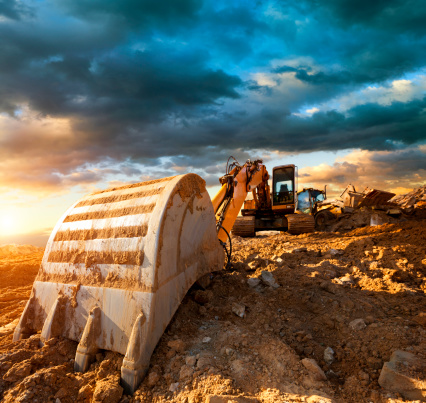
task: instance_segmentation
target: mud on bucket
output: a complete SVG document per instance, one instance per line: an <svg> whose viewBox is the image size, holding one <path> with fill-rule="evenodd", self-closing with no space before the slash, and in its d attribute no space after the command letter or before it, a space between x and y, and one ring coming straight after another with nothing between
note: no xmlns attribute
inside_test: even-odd
<svg viewBox="0 0 426 403"><path fill-rule="evenodd" d="M101 191L84 197L73 205L57 223L49 239L39 272L33 286L32 293L14 333L14 340L25 338L41 330L41 342L60 335L79 342L74 367L79 371L87 370L99 349L111 350L125 355L122 368L122 383L127 393L133 393L146 373L153 350L186 293L193 283L205 274L222 269L224 261L224 252L218 241L213 207L203 179L193 173Z"/></svg>

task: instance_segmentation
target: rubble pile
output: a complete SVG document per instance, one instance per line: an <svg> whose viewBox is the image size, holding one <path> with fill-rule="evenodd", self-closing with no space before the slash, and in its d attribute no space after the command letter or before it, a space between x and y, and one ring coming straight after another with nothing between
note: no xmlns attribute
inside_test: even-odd
<svg viewBox="0 0 426 403"><path fill-rule="evenodd" d="M59 338L50 339L43 348L39 347L40 334L28 339L12 343L13 322L20 316L29 292L19 283L8 277L8 284L0 289L0 302L6 304L13 292L15 310L7 313L7 321L0 310L0 323L12 323L0 328L0 400L6 402L170 402L183 403L306 402L310 403L353 402L396 403L425 400L426 320L426 221L408 220L336 232L303 234L294 236L285 233L247 238L233 237L234 252L231 269L214 273L210 285L205 289L195 286L189 291L156 348L145 378L133 396L125 396L119 382L122 355L100 350L88 372L83 374L72 371L77 343ZM14 260L9 262L9 269L13 271L20 262ZM36 272L26 283L30 288ZM4 267L8 264L3 258L0 262Z"/></svg>
<svg viewBox="0 0 426 403"><path fill-rule="evenodd" d="M401 208L426 208L426 184L421 187L417 188L410 192L406 194L402 195L398 195L392 198L391 202L398 204Z"/></svg>

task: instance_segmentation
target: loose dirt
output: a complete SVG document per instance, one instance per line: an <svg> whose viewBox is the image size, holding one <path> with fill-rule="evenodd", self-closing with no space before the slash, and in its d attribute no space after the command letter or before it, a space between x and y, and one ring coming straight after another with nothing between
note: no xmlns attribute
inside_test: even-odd
<svg viewBox="0 0 426 403"><path fill-rule="evenodd" d="M426 358L426 221L418 220L353 229L346 232L317 233L292 236L287 234L261 235L254 239L233 238L233 269L213 274L210 286L205 289L194 287L188 293L156 348L146 378L133 396L125 396L119 384L120 368L123 356L102 350L86 374L73 373L73 364L77 343L59 338L49 340L44 347L39 348L39 334L13 344L12 331L28 297L42 256L40 252L27 255L10 254L0 259L0 363L0 399L6 402L136 402L295 402L404 402L402 395L382 389L378 383L381 368L395 350L406 350L421 358Z"/></svg>

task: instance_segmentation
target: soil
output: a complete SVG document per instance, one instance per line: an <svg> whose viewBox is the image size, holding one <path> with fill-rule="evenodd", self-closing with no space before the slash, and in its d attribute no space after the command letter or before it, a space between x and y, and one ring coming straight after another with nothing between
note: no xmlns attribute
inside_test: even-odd
<svg viewBox="0 0 426 403"><path fill-rule="evenodd" d="M378 380L382 366L396 349L408 351L421 358L426 358L426 220L415 220L352 229L345 232L319 232L294 236L284 233L246 238L234 237L232 268L213 274L210 285L205 289L195 286L189 291L156 348L146 377L133 396L125 396L119 384L122 355L102 350L88 372L82 374L73 372L77 343L59 338L50 339L43 348L39 346L40 335L12 343L12 333L27 300L42 257L39 251L24 255L16 252L0 256L0 400L7 402L180 402L185 403L208 402L404 402L403 396L380 388Z"/></svg>

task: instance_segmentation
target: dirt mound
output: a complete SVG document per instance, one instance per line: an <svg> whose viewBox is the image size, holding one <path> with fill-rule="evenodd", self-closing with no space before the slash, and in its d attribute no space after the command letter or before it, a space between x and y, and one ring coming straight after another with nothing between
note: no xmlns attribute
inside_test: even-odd
<svg viewBox="0 0 426 403"><path fill-rule="evenodd" d="M27 245L22 248L16 245L9 245L1 247L3 251L8 249L13 252L9 255L4 255L0 256L0 342L3 336L13 333L13 326L2 330L2 326L7 324L19 317L31 293L32 284L40 266L41 261L43 254L43 249ZM18 253L19 250L24 250L23 254ZM29 252L32 250L36 252Z"/></svg>
<svg viewBox="0 0 426 403"><path fill-rule="evenodd" d="M9 258L10 256L21 255L25 255L43 252L44 249L42 248L31 245L5 244L7 245L0 245L0 259L5 258Z"/></svg>
<svg viewBox="0 0 426 403"><path fill-rule="evenodd" d="M233 270L216 273L207 289L193 287L185 298L154 352L146 378L133 396L124 396L119 383L121 355L102 351L86 374L73 373L73 363L77 343L59 338L50 340L45 347L39 349L39 334L14 344L11 333L0 336L0 398L7 402L17 401L90 402L217 402L401 402L405 400L398 393L383 390L378 383L381 369L395 350L404 350L425 359L426 343L426 254L426 221L407 221L352 229L345 233L317 233L294 236L279 234L248 239L234 237ZM0 298L12 291L24 301L28 296L23 288L10 286L0 288ZM7 317L9 322L18 318L23 308L23 304ZM36 272L28 269L27 287L31 286ZM10 270L26 262L10 261Z"/></svg>

